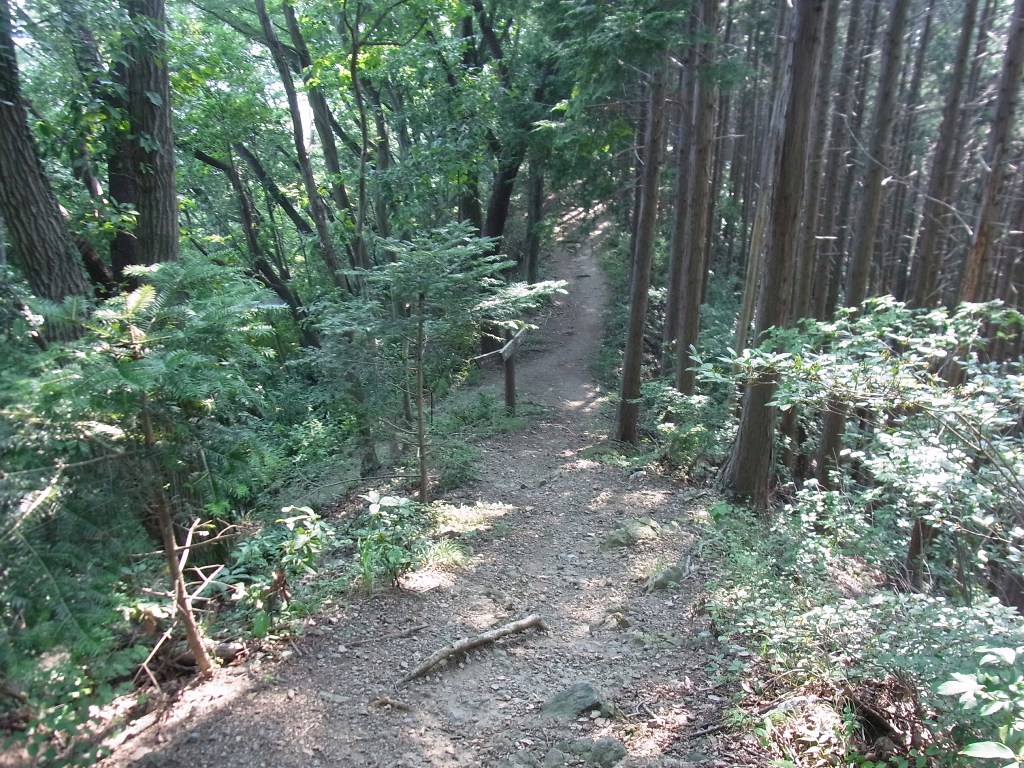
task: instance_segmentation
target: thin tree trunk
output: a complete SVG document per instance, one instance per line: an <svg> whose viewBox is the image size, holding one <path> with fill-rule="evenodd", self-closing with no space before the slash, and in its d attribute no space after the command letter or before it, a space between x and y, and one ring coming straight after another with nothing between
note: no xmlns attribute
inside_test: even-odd
<svg viewBox="0 0 1024 768"><path fill-rule="evenodd" d="M920 228L915 249L915 263L911 271L913 290L910 302L915 307L934 306L938 299L940 242L946 230L955 176L953 165L958 124L964 90L970 45L974 32L979 0L965 0L960 33L937 136Z"/></svg>
<svg viewBox="0 0 1024 768"><path fill-rule="evenodd" d="M198 160L224 173L235 194L239 209L239 215L246 243L246 248L255 277L278 296L289 308L290 312L298 327L302 346L312 348L321 346L319 336L308 324L308 313L301 299L284 277L276 272L267 258L259 237L259 218L248 191L243 183L237 168L231 163L212 156L197 149L194 153Z"/></svg>
<svg viewBox="0 0 1024 768"><path fill-rule="evenodd" d="M838 0L829 0L826 10L825 30L821 66L815 96L815 117L812 129L811 151L806 176L808 187L797 262L799 271L793 299L794 318L804 317L812 314L812 296L815 268L819 266L816 249L822 186L825 181L823 174L828 133L829 105L836 39L838 32L839 6Z"/></svg>
<svg viewBox="0 0 1024 768"><path fill-rule="evenodd" d="M813 287L813 316L824 320L829 314L829 297L834 275L841 267L842 260L839 248L838 229L846 224L838 220L838 201L849 153L849 113L855 89L857 64L864 0L853 0L850 6L843 58L840 66L839 89L833 109L829 137L830 144L824 174L825 191L821 209L825 218L823 238L817 241L816 247L818 268Z"/></svg>
<svg viewBox="0 0 1024 768"><path fill-rule="evenodd" d="M659 183L664 141L665 95L665 63L660 61L652 75L648 104L644 145L646 149L631 282L631 298L615 439L628 443L636 443L638 439L637 422L638 418L644 343L652 256L657 222Z"/></svg>
<svg viewBox="0 0 1024 768"><path fill-rule="evenodd" d="M233 144L234 149L250 169L276 204L280 206L300 234L309 236L314 235L314 229L284 194L267 172L260 159L241 142Z"/></svg>
<svg viewBox="0 0 1024 768"><path fill-rule="evenodd" d="M209 678L212 674L212 664L197 624L188 595L183 573L174 529L173 510L171 500L164 489L161 472L153 455L156 443L147 395L143 394L140 417L146 451L150 454L150 466L155 488L155 502L159 529L164 549L165 558L175 597L175 607L185 629L187 643L203 678Z"/></svg>
<svg viewBox="0 0 1024 768"><path fill-rule="evenodd" d="M895 164L896 175L900 181L893 193L893 210L888 232L887 247L883 249L883 266L878 293L888 293L903 299L906 292L906 281L913 241L907 234L915 231L917 190L907 181L915 164L914 148L918 132L918 119L926 57L931 39L937 0L929 0L928 10L921 31L913 66L913 72L907 96L903 101L904 116L899 139L899 158Z"/></svg>
<svg viewBox="0 0 1024 768"><path fill-rule="evenodd" d="M861 131L866 111L866 98L868 83L871 77L872 52L880 18L880 10L883 0L871 0L870 16L860 46L859 70L851 107L852 115L847 115L847 134L850 138L850 161L847 165L843 180L842 192L835 217L836 226L835 259L831 272L830 282L826 300L825 316L831 316L838 305L843 281L843 268L849 246L851 223L853 216L856 183L861 174L861 165L855 160L857 153L855 148L861 146Z"/></svg>
<svg viewBox="0 0 1024 768"><path fill-rule="evenodd" d="M330 231L326 209L318 189L304 139L299 104L294 82L284 50L278 38L266 9L265 0L255 0L255 5L267 43L278 72L289 106L295 152L318 238L321 256L327 268L329 277L336 286L344 287L343 266L337 255Z"/></svg>
<svg viewBox="0 0 1024 768"><path fill-rule="evenodd" d="M709 259L708 253L710 221L713 208L712 167L715 140L714 131L716 123L715 97L716 87L709 71L714 62L714 44L718 23L718 0L706 0L701 4L697 27L703 42L697 52L694 75L696 82L696 114L692 164L693 182L689 204L692 208L687 237L687 257L684 262L681 300L678 305L679 310L678 333L675 361L675 386L684 395L694 394L695 376L690 369L693 363L690 353L690 347L697 344L699 333L699 316Z"/></svg>
<svg viewBox="0 0 1024 768"><path fill-rule="evenodd" d="M873 263L876 233L880 219L884 179L888 171L888 151L894 119L899 76L902 64L903 41L909 12L910 0L893 0L886 41L883 49L880 75L867 160L868 168L864 183L864 199L857 229L856 244L850 260L845 299L846 306L858 307L867 296L871 268Z"/></svg>
<svg viewBox="0 0 1024 768"><path fill-rule="evenodd" d="M864 184L865 194L856 233L855 247L850 259L845 302L848 307L858 307L866 299L876 239L876 232L880 218L884 176L887 172L887 152L894 118L898 81L901 68L903 41L909 10L909 0L893 0L885 46L883 47L881 69L867 158L868 168ZM841 452L847 412L845 404L832 400L824 414L817 458L817 478L823 487L831 487L830 470L838 464Z"/></svg>
<svg viewBox="0 0 1024 768"><path fill-rule="evenodd" d="M527 230L523 275L529 284L537 283L539 277L539 260L544 211L544 160L535 156L530 160L527 187Z"/></svg>
<svg viewBox="0 0 1024 768"><path fill-rule="evenodd" d="M690 148L694 145L693 134L694 101L696 97L694 86L694 60L696 53L693 46L688 46L684 55L678 78L678 124L675 139L675 176L673 189L674 212L672 233L670 239L667 295L660 364L660 373L664 375L674 369L675 345L679 330L680 316L679 306L682 299L687 247L687 235L692 209L690 198L693 187L690 169L691 153Z"/></svg>

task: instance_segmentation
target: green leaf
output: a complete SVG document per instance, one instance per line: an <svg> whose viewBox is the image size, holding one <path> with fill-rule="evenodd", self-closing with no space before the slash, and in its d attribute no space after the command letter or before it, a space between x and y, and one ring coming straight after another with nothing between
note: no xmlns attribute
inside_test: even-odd
<svg viewBox="0 0 1024 768"><path fill-rule="evenodd" d="M256 612L253 618L252 629L253 636L259 638L265 637L269 633L270 625L270 617L268 611L263 610Z"/></svg>
<svg viewBox="0 0 1024 768"><path fill-rule="evenodd" d="M1013 751L1006 746L997 742L976 742L966 746L959 754L967 756L988 759L1014 759L1015 755Z"/></svg>
<svg viewBox="0 0 1024 768"><path fill-rule="evenodd" d="M974 692L980 690L982 687L973 675L965 675L958 673L954 673L954 679L946 682L939 686L937 691L939 695L959 695L968 692Z"/></svg>
<svg viewBox="0 0 1024 768"><path fill-rule="evenodd" d="M1012 665L1016 658L1016 653L1015 649L1002 647L1000 648L979 648L978 650L986 654L979 663L983 666L1001 662L1006 665Z"/></svg>

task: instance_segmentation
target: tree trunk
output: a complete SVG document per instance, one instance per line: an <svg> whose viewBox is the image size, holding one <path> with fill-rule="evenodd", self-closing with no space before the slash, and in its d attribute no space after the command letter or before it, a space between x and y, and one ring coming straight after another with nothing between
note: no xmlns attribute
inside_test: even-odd
<svg viewBox="0 0 1024 768"><path fill-rule="evenodd" d="M913 241L909 234L916 231L918 190L908 182L902 181L894 189L891 221L887 233L887 246L883 249L881 279L877 293L893 295L904 301L907 293L907 278L912 252ZM918 119L922 107L921 96L926 57L929 50L937 0L929 0L928 10L921 30L909 90L903 102L903 121L899 135L899 158L895 164L895 174L900 180L910 180L913 167L919 164L919 154L914 151L919 138Z"/></svg>
<svg viewBox="0 0 1024 768"><path fill-rule="evenodd" d="M309 204L309 208L317 234L321 255L327 268L329 278L337 286L344 287L343 266L337 255L330 231L326 210L318 188L304 140L300 109L294 82L284 50L276 34L265 6L265 0L254 0L266 40L288 101L295 152Z"/></svg>
<svg viewBox="0 0 1024 768"><path fill-rule="evenodd" d="M913 291L909 302L916 307L934 306L938 301L940 243L946 230L955 176L953 166L958 125L971 42L975 26L979 0L966 0L957 46L936 141L922 217L915 250L915 263L911 271Z"/></svg>
<svg viewBox="0 0 1024 768"><path fill-rule="evenodd" d="M864 0L853 0L850 6L848 23L839 78L839 90L833 107L826 166L824 172L824 198L821 205L824 221L823 226L824 236L816 244L818 268L813 287L813 316L822 320L830 315L829 300L834 275L841 267L842 260L839 248L838 229L846 224L838 220L838 201L850 150L847 138L849 134L849 113L855 90L857 57L863 11Z"/></svg>
<svg viewBox="0 0 1024 768"><path fill-rule="evenodd" d="M699 39L703 40L696 53L693 78L696 82L696 114L692 166L692 191L689 202L692 209L687 236L687 256L684 262L681 299L678 303L679 314L675 362L675 386L684 395L694 394L695 376L690 369L693 363L689 348L698 342L700 309L709 261L708 251L710 222L714 204L712 183L716 117L715 103L716 87L710 71L714 63L714 44L718 23L718 0L704 0L700 5L698 23Z"/></svg>
<svg viewBox="0 0 1024 768"><path fill-rule="evenodd" d="M259 158L242 143L235 143L233 147L255 176L275 203L280 206L300 234L310 236L314 235L314 229L284 194L275 182L269 176Z"/></svg>
<svg viewBox="0 0 1024 768"><path fill-rule="evenodd" d="M1013 127L1013 121L1020 88L1020 82L1024 60L1024 0L1015 0L996 106L996 111L985 154L986 172L980 208L978 213L960 293L960 301L975 302L986 300L983 289L987 263L995 233L995 218L1007 168L1006 155Z"/></svg>
<svg viewBox="0 0 1024 768"><path fill-rule="evenodd" d="M198 160L224 173L235 194L248 255L254 276L277 295L288 307L299 331L302 347L315 348L320 346L319 336L308 324L308 313L301 299L284 277L275 270L267 258L259 237L259 220L249 192L243 183L237 168L233 164L211 156L197 149L194 154Z"/></svg>
<svg viewBox="0 0 1024 768"><path fill-rule="evenodd" d="M19 266L35 295L58 303L71 296L88 296L89 288L55 196L39 162L34 140L29 130L21 94L12 30L9 0L0 0L0 209L12 246L12 262Z"/></svg>
<svg viewBox="0 0 1024 768"><path fill-rule="evenodd" d="M770 214L774 197L786 118L786 106L789 102L791 85L791 70L790 63L793 52L791 36L787 31L790 27L790 18L786 3L779 5L775 40L776 44L768 122L768 134L761 153L755 208L749 242L744 287L739 314L734 349L738 355L747 348L749 331L755 311Z"/></svg>
<svg viewBox="0 0 1024 768"><path fill-rule="evenodd" d="M881 70L867 159L868 167L864 183L864 199L857 229L856 245L850 260L845 301L847 306L858 307L867 296L882 202L884 177L889 173L888 152L895 112L902 59L903 42L911 0L893 0L886 42L882 52Z"/></svg>
<svg viewBox="0 0 1024 768"><path fill-rule="evenodd" d="M815 115L812 131L811 149L807 173L806 209L803 216L800 243L797 259L798 275L793 298L794 318L804 317L812 314L813 281L816 268L827 267L827 258L822 260L826 264L819 264L816 245L819 228L819 216L822 186L824 182L823 172L828 134L829 105L836 39L838 31L839 5L837 0L829 0L826 10L825 32L820 71L815 96Z"/></svg>
<svg viewBox="0 0 1024 768"><path fill-rule="evenodd" d="M675 139L675 178L673 188L674 213L673 226L669 247L668 285L660 364L660 373L664 375L674 369L675 353L675 343L678 335L680 319L679 305L682 298L687 252L687 235L692 208L690 198L693 187L690 169L693 140L693 123L695 92L693 85L695 67L693 63L696 53L694 46L688 46L682 60L682 65L678 78L678 123Z"/></svg>
<svg viewBox="0 0 1024 768"><path fill-rule="evenodd" d="M797 7L797 29L793 44L792 84L788 100L772 223L772 239L758 303L756 330L758 336L771 327L786 327L791 321L790 305L798 240L797 229L804 200L804 177L809 149L808 141L814 102L805 96L815 92L817 72L820 62L826 0L808 0ZM772 371L763 371L747 384L743 399L743 408L739 430L720 476L721 485L726 492L749 499L762 508L766 505L771 482L775 428L775 408L768 406L778 384Z"/></svg>
<svg viewBox="0 0 1024 768"><path fill-rule="evenodd" d="M527 205L527 231L523 271L526 281L531 284L538 282L539 278L539 260L544 211L544 161L539 157L533 157L529 164L527 191L528 196Z"/></svg>
<svg viewBox="0 0 1024 768"><path fill-rule="evenodd" d="M861 174L860 164L854 159L857 155L856 148L862 146L861 130L866 112L866 98L868 83L871 77L871 65L875 39L878 28L882 0L871 0L869 20L861 40L858 73L851 103L851 114L846 117L846 133L849 137L848 161L843 177L841 194L835 214L835 250L829 285L826 296L825 316L830 318L839 304L843 275L843 268L849 246L857 182Z"/></svg>
<svg viewBox="0 0 1024 768"><path fill-rule="evenodd" d="M138 244L140 264L150 264L177 261L179 252L178 207L166 36L166 18L164 0L124 0L133 25L130 41L126 48L127 64L127 104L132 133L139 146L134 154L138 187L138 220L133 234Z"/></svg>
<svg viewBox="0 0 1024 768"><path fill-rule="evenodd" d="M649 96L644 144L646 149L641 190L640 212L638 217L631 283L631 298L615 439L628 443L636 443L638 439L637 425L643 356L652 255L657 222L659 182L662 162L665 107L665 64L660 62L653 73Z"/></svg>

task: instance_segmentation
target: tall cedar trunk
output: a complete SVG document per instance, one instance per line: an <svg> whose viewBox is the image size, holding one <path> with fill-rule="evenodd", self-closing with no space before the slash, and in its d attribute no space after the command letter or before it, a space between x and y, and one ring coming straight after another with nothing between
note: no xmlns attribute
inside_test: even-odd
<svg viewBox="0 0 1024 768"><path fill-rule="evenodd" d="M126 0L126 6L133 25L130 42L127 48L127 106L132 132L139 146L135 153L138 190L138 215L134 235L138 243L140 264L154 264L177 260L179 251L178 208L166 37L166 18L164 0Z"/></svg>
<svg viewBox="0 0 1024 768"><path fill-rule="evenodd" d="M294 147L310 210L318 238L320 252L327 268L328 274L333 283L342 288L345 284L342 265L337 255L331 234L326 209L319 192L308 153L305 145L299 104L294 83L283 47L278 39L266 9L265 0L255 0L255 4L267 44L277 69L289 106Z"/></svg>
<svg viewBox="0 0 1024 768"><path fill-rule="evenodd" d="M809 0L797 6L797 29L793 44L792 83L788 101L772 222L772 241L766 262L758 304L756 331L759 336L770 327L787 327L791 321L790 302L798 241L796 234L804 198L804 177L809 149L808 144L813 104L806 96L815 92L822 42L826 0ZM739 429L728 458L721 471L720 482L726 492L753 500L760 507L765 507L772 477L775 431L775 408L769 406L777 387L775 373L763 370L746 385Z"/></svg>
<svg viewBox="0 0 1024 768"><path fill-rule="evenodd" d="M690 170L691 148L694 144L693 131L694 102L696 95L694 88L694 59L696 55L695 46L686 46L678 79L678 123L675 136L674 149L675 177L673 187L674 212L672 233L670 239L667 296L660 363L660 373L664 375L674 368L674 345L678 334L680 318L679 305L681 299L687 250L686 243L688 224L692 210L689 199L693 188L693 176Z"/></svg>
<svg viewBox="0 0 1024 768"><path fill-rule="evenodd" d="M616 432L616 439L629 443L636 443L638 439L637 426L645 330L647 313L652 254L656 232L660 172L662 163L665 108L665 63L660 61L652 75L646 120L644 165L641 183L641 197L633 257L630 304Z"/></svg>
<svg viewBox="0 0 1024 768"><path fill-rule="evenodd" d="M849 152L848 127L849 112L855 89L857 56L862 20L864 0L853 0L850 6L843 58L840 67L838 90L833 108L829 136L829 146L824 174L825 189L821 209L823 216L823 237L816 243L818 268L816 272L813 288L813 316L824 320L829 313L829 295L833 281L831 276L841 267L841 256L838 249L838 230L841 225L837 218L838 203L844 169L847 165Z"/></svg>
<svg viewBox="0 0 1024 768"><path fill-rule="evenodd" d="M964 90L970 45L974 32L979 0L965 0L965 4L957 46L937 136L922 216L921 228L918 233L915 251L915 262L912 268L912 294L909 302L916 307L934 306L938 300L940 242L946 230L955 176L953 164L959 118Z"/></svg>
<svg viewBox="0 0 1024 768"><path fill-rule="evenodd" d="M883 269L879 293L893 295L902 300L906 297L907 276L913 241L909 234L916 231L918 191L908 183L899 183L893 193L894 202L891 221L887 235L887 247L883 249ZM895 165L897 178L909 179L912 167L917 163L914 150L919 135L918 118L921 111L921 91L924 78L925 61L931 39L937 0L930 0L920 36L913 66L913 73L907 97L903 101L903 122L898 143L900 149L899 158Z"/></svg>
<svg viewBox="0 0 1024 768"><path fill-rule="evenodd" d="M754 88L745 88L742 92L731 135L729 164L729 197L734 211L739 210L739 217L733 220L723 217L726 226L732 226L725 238L726 259L730 272L742 266L742 259L737 257L737 252L744 253L747 234L748 177L753 176L750 159L750 140L749 133L753 125L753 114L756 93ZM759 28L747 37L745 59L756 82L760 77L761 60L754 47L760 42Z"/></svg>
<svg viewBox="0 0 1024 768"><path fill-rule="evenodd" d="M985 300L984 282L988 260L996 230L996 213L1007 169L1006 155L1013 127L1013 121L1020 88L1020 82L1024 60L1024 0L1015 0L994 118L985 154L986 171L981 200L960 292L960 301L976 302Z"/></svg>
<svg viewBox="0 0 1024 768"><path fill-rule="evenodd" d="M809 157L805 183L805 209L801 217L799 242L796 259L797 276L793 289L791 315L794 320L812 315L813 276L817 262L815 246L819 223L820 199L827 133L832 72L839 13L838 0L827 0L822 56L816 88ZM800 410L794 407L786 410L782 415L780 429L784 437L782 462L790 471L794 481L801 484L806 477L808 460L803 448L806 438L805 430L801 427Z"/></svg>
<svg viewBox="0 0 1024 768"><path fill-rule="evenodd" d="M880 10L883 0L871 0L870 16L861 41L858 73L851 106L852 115L847 117L847 134L850 140L849 149L850 161L847 165L835 216L836 228L835 257L826 299L825 316L831 316L839 304L844 264L849 246L855 198L855 189L861 174L861 165L856 160L856 148L863 145L861 131L866 111L866 95L871 73L872 54L880 17Z"/></svg>
<svg viewBox="0 0 1024 768"><path fill-rule="evenodd" d="M56 199L39 162L34 141L28 127L26 110L22 100L12 29L9 0L0 0L0 209L12 246L12 261L19 266L34 294L57 303L70 296L87 296L89 288Z"/></svg>
<svg viewBox="0 0 1024 768"><path fill-rule="evenodd" d="M893 0L885 46L882 52L881 70L867 159L868 168L864 183L864 198L854 246L850 261L845 300L847 306L858 307L867 296L884 188L883 182L888 171L888 151L894 119L898 90L898 83L902 62L903 41L909 12L910 0Z"/></svg>
<svg viewBox="0 0 1024 768"><path fill-rule="evenodd" d="M814 275L818 264L816 247L822 186L824 182L823 172L828 134L829 102L836 40L838 31L839 5L838 0L829 0L826 10L825 30L820 71L815 96L815 116L812 128L811 150L807 173L806 209L803 216L798 257L798 279L794 289L793 306L794 319L812 315L812 296Z"/></svg>
<svg viewBox="0 0 1024 768"><path fill-rule="evenodd" d="M790 64L793 48L788 31L791 19L787 4L781 3L778 8L772 81L772 92L765 97L768 108L768 135L761 152L755 207L749 240L744 287L739 314L734 349L738 355L746 349L749 331L756 307L757 290L760 283L769 216L772 209L786 117L786 106L789 101L792 76Z"/></svg>
<svg viewBox="0 0 1024 768"><path fill-rule="evenodd" d="M692 163L693 185L689 203L692 209L687 236L687 256L684 262L681 299L678 304L679 314L675 369L675 386L683 394L692 394L695 386L695 374L689 370L693 363L689 349L698 342L700 308L709 260L708 252L710 221L713 208L712 167L714 144L716 86L710 71L714 62L714 43L718 22L718 0L704 0L700 6L698 25L699 37L702 41L697 52L694 75L697 87L695 131Z"/></svg>
<svg viewBox="0 0 1024 768"><path fill-rule="evenodd" d="M993 55L989 49L995 37L993 33L1001 0L983 0L974 47L957 128L953 163L954 212L970 210L972 216L976 217L981 195L981 184L970 184L972 171L981 170L983 149L978 144L979 106L989 98L989 84L982 74ZM969 241L964 243L963 238L955 236L959 227L951 227L940 240L939 267L939 299L941 303L955 304L959 298Z"/></svg>
<svg viewBox="0 0 1024 768"><path fill-rule="evenodd" d="M888 171L887 153L894 119L898 82L902 61L903 42L909 10L909 0L893 0L885 46L882 52L881 69L867 158L868 168L864 184L864 199L856 232L855 246L850 259L845 301L847 307L858 307L866 299L876 239L876 232L880 219L884 176ZM817 476L823 487L831 487L830 470L837 465L842 449L842 436L845 429L846 408L843 403L832 401L824 414L817 458Z"/></svg>

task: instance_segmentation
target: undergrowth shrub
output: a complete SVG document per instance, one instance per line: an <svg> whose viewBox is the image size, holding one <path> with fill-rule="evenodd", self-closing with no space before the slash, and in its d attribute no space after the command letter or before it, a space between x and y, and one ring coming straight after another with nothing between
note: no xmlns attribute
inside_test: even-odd
<svg viewBox="0 0 1024 768"><path fill-rule="evenodd" d="M780 383L773 405L783 411L796 408L806 434L790 448L813 463L821 414L832 409L845 414L844 452L827 489L793 471L781 497L786 502L763 518L725 504L712 509L715 536L726 564L709 606L721 634L752 647L765 671L795 690L831 690L839 710L850 707L851 724L865 733L864 692L889 691L896 743L884 755L863 740L848 754L829 758L848 765L982 765L995 758L1013 766L1020 757L1019 714L1024 702L1015 649L1024 643L1024 625L1014 608L1022 579L1020 510L1024 505L1024 436L1019 425L1024 406L1021 361L989 361L985 348L991 328L1013 333L1022 327L1021 317L997 304L960 306L955 312L912 310L884 296L824 323L806 321L801 328L778 332L762 347L699 364L699 374L705 385L739 384L770 370ZM795 750L788 764L809 766L824 758Z"/></svg>

